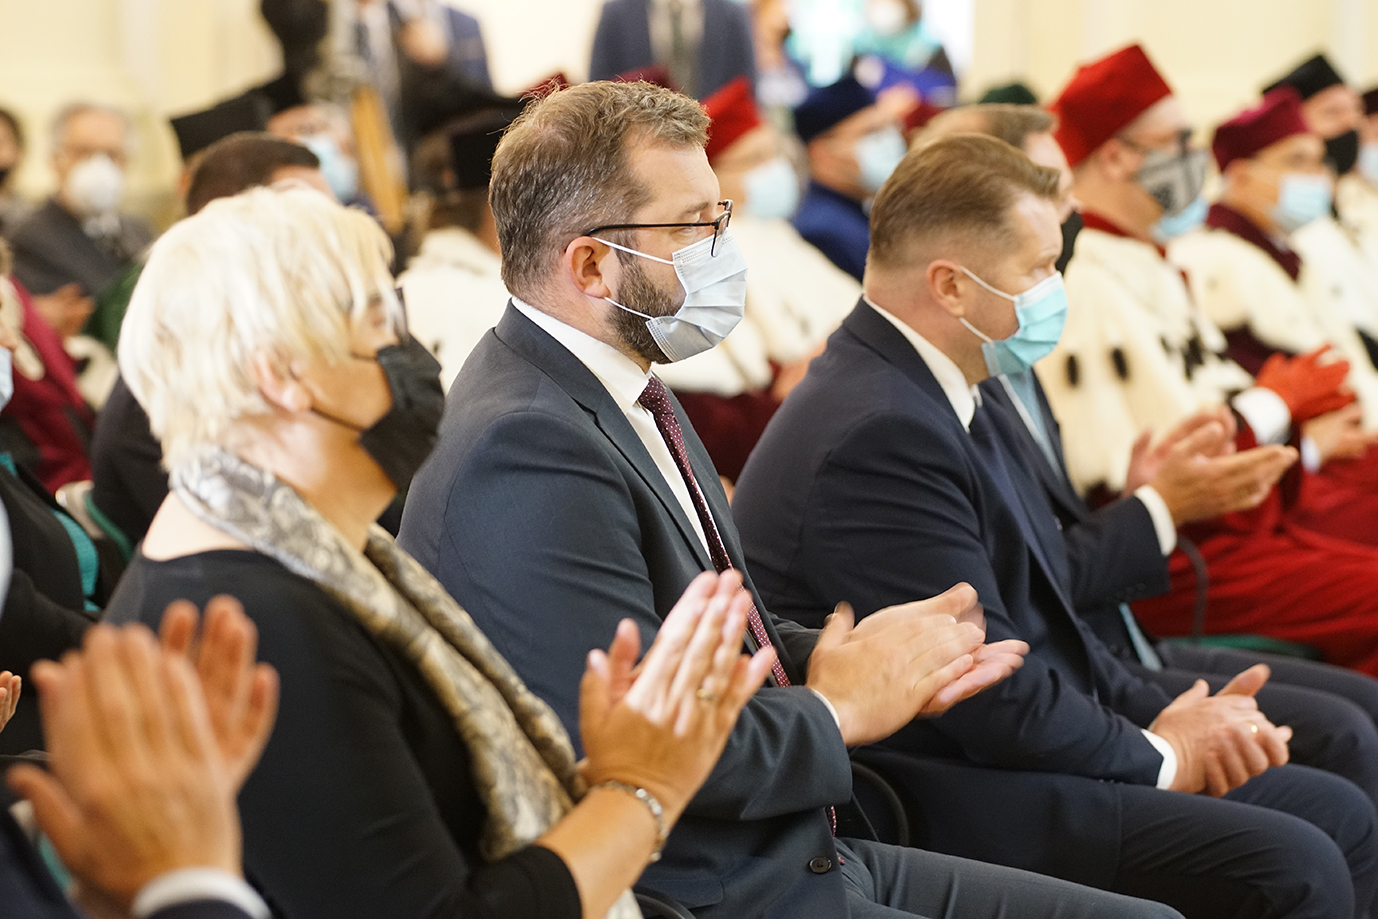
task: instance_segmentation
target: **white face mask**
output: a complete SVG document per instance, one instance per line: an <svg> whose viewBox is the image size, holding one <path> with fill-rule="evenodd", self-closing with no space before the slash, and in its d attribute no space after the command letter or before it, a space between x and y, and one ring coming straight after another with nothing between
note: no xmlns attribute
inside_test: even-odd
<svg viewBox="0 0 1378 919"><path fill-rule="evenodd" d="M744 259L729 231L725 229L717 240L715 248L712 235L675 251L670 259L665 259L594 237L612 248L664 264L673 265L686 296L678 310L672 316L654 317L630 308L610 298L603 298L615 307L646 319L646 327L667 359L676 362L711 349L725 338L739 323L744 313L746 298L746 267Z"/></svg>
<svg viewBox="0 0 1378 919"><path fill-rule="evenodd" d="M1360 149L1357 163L1360 174L1370 183L1378 184L1378 143L1370 142L1364 144Z"/></svg>
<svg viewBox="0 0 1378 919"><path fill-rule="evenodd" d="M64 189L68 201L83 218L115 213L122 202L125 189L125 178L123 172L107 154L98 153L83 160L71 169L67 176Z"/></svg>

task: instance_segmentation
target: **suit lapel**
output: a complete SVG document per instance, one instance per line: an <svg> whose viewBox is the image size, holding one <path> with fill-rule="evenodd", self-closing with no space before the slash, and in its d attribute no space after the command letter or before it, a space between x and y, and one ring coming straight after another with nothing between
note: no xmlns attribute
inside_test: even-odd
<svg viewBox="0 0 1378 919"><path fill-rule="evenodd" d="M495 330L497 336L543 372L592 416L594 422L634 469L656 496L703 567L711 570L714 566L703 544L673 492L624 414L598 378L575 356L541 328L524 316L510 302ZM706 494L712 494L704 481L698 464L693 465ZM675 406L682 426L689 430L687 421Z"/></svg>
<svg viewBox="0 0 1378 919"><path fill-rule="evenodd" d="M1073 492L1066 478L1051 467L1045 454L1027 431L1022 420L1016 417L1010 422L1019 424L1020 430L1015 430L1015 440L1026 469L1031 467L1050 502L1056 503L1062 511L1062 516L1081 521L1085 516L1085 509L1079 497ZM1010 403L1010 397L997 379L981 385L982 394L988 401L998 404L1007 410L1007 415L1017 412ZM1062 458L1059 430L1046 407L1046 403L1040 386L1038 390L1040 406L1045 409L1043 417L1053 449L1061 464Z"/></svg>
<svg viewBox="0 0 1378 919"><path fill-rule="evenodd" d="M962 429L946 395L919 353L892 324L862 300L843 322L843 327L901 371L934 401L948 409L946 414L958 428L962 445L973 465L981 469L983 463L969 434ZM993 484L1018 521L1022 536L1044 576L1063 605L1065 614L1071 615L1074 608L1062 586L1067 576L1065 566L1060 570L1052 564L1042 536L1033 521L1040 518L1036 514L1049 515L1047 505L1031 504L1017 481L1028 482L1027 475L1009 483L1015 494L1007 494L1006 489L994 481L997 477L982 467L984 478ZM1004 416L992 412L992 420L996 422L996 435L1004 439L1008 454L1011 443L1008 431L1000 431ZM1008 469L1010 476L1019 475L1016 469ZM989 411L997 406L986 406Z"/></svg>

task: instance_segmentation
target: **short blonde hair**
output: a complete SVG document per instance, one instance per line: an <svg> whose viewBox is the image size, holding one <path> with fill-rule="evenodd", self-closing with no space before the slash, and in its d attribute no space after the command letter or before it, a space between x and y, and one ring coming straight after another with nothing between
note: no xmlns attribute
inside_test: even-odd
<svg viewBox="0 0 1378 919"><path fill-rule="evenodd" d="M121 374L148 416L153 433L162 441L165 465L171 469L190 451L205 445L223 445L226 432L238 419L270 411L257 386L250 362L263 352L285 374L295 360L343 361L349 354L350 321L377 299L400 326L401 309L389 269L392 247L379 225L363 211L342 207L313 189L294 187L254 189L212 202L199 213L180 222L155 243L132 296L121 331L118 352Z"/></svg>

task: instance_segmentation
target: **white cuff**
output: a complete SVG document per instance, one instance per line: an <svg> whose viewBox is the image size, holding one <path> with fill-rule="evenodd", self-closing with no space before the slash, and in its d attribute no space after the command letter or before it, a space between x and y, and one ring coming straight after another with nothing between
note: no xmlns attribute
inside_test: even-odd
<svg viewBox="0 0 1378 919"><path fill-rule="evenodd" d="M1144 736L1158 751L1163 758L1156 784L1156 788L1165 790L1170 788L1174 780L1178 767L1177 757L1170 743L1163 738L1145 729L1141 729Z"/></svg>
<svg viewBox="0 0 1378 919"><path fill-rule="evenodd" d="M202 900L214 900L229 903L241 909L255 919L270 919L271 912L260 896L241 878L221 870L208 868L187 868L164 873L146 884L135 897L130 912L133 919L145 919L160 910L184 903Z"/></svg>
<svg viewBox="0 0 1378 919"><path fill-rule="evenodd" d="M820 692L812 687L805 687L815 694L816 697L824 704L838 728L840 733L841 729L840 718L833 704Z"/></svg>
<svg viewBox="0 0 1378 919"><path fill-rule="evenodd" d="M1163 498L1151 485L1146 484L1137 488L1133 495L1143 504L1150 515L1161 552L1164 557L1169 556L1177 546L1177 531L1176 524Z"/></svg>
<svg viewBox="0 0 1378 919"><path fill-rule="evenodd" d="M1250 426L1259 444L1280 444L1286 442L1292 421L1289 409L1281 397L1270 389L1254 386L1238 394L1231 400L1231 404Z"/></svg>
<svg viewBox="0 0 1378 919"><path fill-rule="evenodd" d="M1300 460L1303 467L1307 472L1316 473L1322 465L1322 461L1319 449L1311 436L1307 435L1301 438L1299 446Z"/></svg>

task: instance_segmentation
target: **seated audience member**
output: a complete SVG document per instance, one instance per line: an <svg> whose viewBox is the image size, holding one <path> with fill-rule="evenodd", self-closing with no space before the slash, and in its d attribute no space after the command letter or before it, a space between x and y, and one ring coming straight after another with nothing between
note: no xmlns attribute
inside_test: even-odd
<svg viewBox="0 0 1378 919"><path fill-rule="evenodd" d="M1360 248L1370 264L1378 265L1378 86L1362 94L1363 116L1359 122L1360 146L1356 168L1338 179L1336 189L1336 205L1344 225L1355 234Z"/></svg>
<svg viewBox="0 0 1378 919"><path fill-rule="evenodd" d="M1300 281L1314 305L1334 314L1361 339L1369 363L1378 362L1378 263L1364 255L1357 227L1344 212L1338 185L1356 173L1361 142L1359 132L1363 119L1363 103L1358 93L1349 87L1324 55L1315 55L1269 89L1292 87L1301 99L1300 111L1308 128L1325 142L1325 160L1337 178L1333 207L1288 235L1287 244L1300 255L1304 267Z"/></svg>
<svg viewBox="0 0 1378 919"><path fill-rule="evenodd" d="M0 412L0 448L41 481L47 491L54 494L62 485L91 477L87 449L96 417L78 389L75 366L64 348L60 335L40 316L28 292L9 275L10 251L0 240L0 323L17 341L11 357L13 393Z"/></svg>
<svg viewBox="0 0 1378 919"><path fill-rule="evenodd" d="M1328 346L1350 364L1346 384L1353 389L1371 426L1378 418L1378 375L1344 305L1335 299L1334 280L1326 275L1325 266L1312 267L1290 246L1291 235L1316 219L1329 219L1333 184L1322 139L1307 126L1296 92L1286 87L1274 90L1260 103L1217 127L1211 147L1222 176L1222 189L1202 228L1171 241L1168 258L1185 270L1194 300L1227 337L1230 356L1255 374L1274 353L1301 354ZM1361 452L1368 444L1360 439L1354 446Z"/></svg>
<svg viewBox="0 0 1378 919"><path fill-rule="evenodd" d="M97 508L133 545L141 540L168 491L168 475L162 464L162 449L149 427L148 417L121 377L117 379L97 420L91 444L91 499ZM187 213L194 214L215 198L232 196L252 187L290 181L302 182L326 193L331 191L320 171L318 157L304 146L265 133L239 132L220 139L199 152L198 163L189 180L186 198Z"/></svg>
<svg viewBox="0 0 1378 919"><path fill-rule="evenodd" d="M428 456L444 405L436 361L413 339L399 337L402 315L389 272L390 245L375 221L310 189L254 190L218 201L169 230L152 250L120 339L121 369L163 443L174 484L109 608L111 620L145 619L176 597L201 602L232 589L257 627L260 655L282 674L284 693L277 729L240 796L247 873L283 913L294 916L633 916L630 887L713 764L742 705L772 664L769 652L739 661L747 604L736 575L704 576L688 589L635 675L639 636L624 625L607 653L593 653L582 679L585 764L577 767L569 739L550 710L530 693L457 604L373 522Z"/></svg>
<svg viewBox="0 0 1378 919"><path fill-rule="evenodd" d="M786 43L791 33L789 0L751 0L747 5L750 12L756 70L755 95L768 117L782 132L792 131L792 112L807 96L809 88L802 66L790 53Z"/></svg>
<svg viewBox="0 0 1378 919"><path fill-rule="evenodd" d="M121 316L102 313L102 299L109 287L152 240L152 232L144 221L121 212L131 132L127 117L117 110L78 102L63 109L53 123L53 164L59 191L15 229L10 239L15 253L15 277L39 300L40 310L64 339L79 334L85 325L106 348L115 348Z"/></svg>
<svg viewBox="0 0 1378 919"><path fill-rule="evenodd" d="M54 658L79 643L82 635L94 620L94 612L113 587L113 570L102 572L99 554L87 534L55 501L53 497L27 470L14 464L12 456L0 450L0 598L0 667L26 679L35 660ZM35 698L30 695L24 698L17 711L10 705L9 729L0 735L0 753L11 754L43 748ZM0 352L11 357L0 372L0 404L8 399L13 363L23 346L14 332L0 318Z"/></svg>
<svg viewBox="0 0 1378 919"><path fill-rule="evenodd" d="M507 295L502 282L498 238L487 196L492 157L503 130L521 109L515 107L490 109L464 116L422 141L413 158L412 176L415 184L432 197L428 227L418 251L398 279L407 311L408 331L426 346L442 365L441 379L447 388L478 341L499 320Z"/></svg>
<svg viewBox="0 0 1378 919"><path fill-rule="evenodd" d="M26 148L24 132L16 115L8 109L0 107L0 238L8 237L22 220L32 211L32 206L14 191L15 177L22 162Z"/></svg>
<svg viewBox="0 0 1378 919"><path fill-rule="evenodd" d="M767 615L746 572L723 488L701 443L650 366L703 351L731 328L744 306L743 261L724 218L720 190L703 150L708 119L694 101L649 84L588 83L533 102L508 131L494 158L490 197L503 250L503 274L513 298L499 325L479 344L450 390L440 446L412 485L401 540L470 610L483 630L568 726L577 721L576 685L584 657L629 617L645 636L656 632L681 591L705 570L741 571L752 603L751 645L777 649L771 683L750 700L720 762L641 884L681 903L700 919L802 917L1151 915L1164 908L1002 868L849 838L834 838L828 806L847 802L851 787L847 746L879 739L921 714L933 715L1010 674L1025 649L1018 641L985 646L979 625L952 620L973 613L976 596L963 585L934 600L885 609L855 628L844 606L821 634Z"/></svg>
<svg viewBox="0 0 1378 919"><path fill-rule="evenodd" d="M50 740L47 772L31 765L17 765L7 776L8 785L32 804L32 818L74 878L73 902L61 891L26 831L7 809L0 813L0 898L9 919L77 919L81 916L131 916L135 919L268 919L270 909L243 879L235 796L262 749L273 724L277 684L269 668L253 665L253 627L226 597L210 603L195 667L174 646L161 649L143 627L92 629L82 650L36 667L33 683L42 699L44 730ZM197 614L186 605L170 608L164 625L189 639ZM4 727L5 703L0 703L0 728Z"/></svg>
<svg viewBox="0 0 1378 919"><path fill-rule="evenodd" d="M270 133L308 148L318 159L318 167L336 199L346 205L367 203L360 188L359 169L352 130L344 113L332 107L317 103L302 103L277 112L266 122L266 130Z"/></svg>
<svg viewBox="0 0 1378 919"><path fill-rule="evenodd" d="M1295 731L1289 747L1295 760L1314 763L1322 756L1344 750L1344 761L1326 765L1332 771L1340 771L1373 796L1378 792L1378 760L1369 749L1378 738L1370 728L1378 719L1378 680L1331 665L1273 654L1176 642L1151 643L1126 602L1169 589L1167 558L1177 543L1177 526L1259 503L1267 492L1241 488L1271 462L1267 451L1211 452L1229 444L1233 418L1219 409L1200 412L1156 443L1143 436L1136 447L1127 478L1145 483L1092 512L1071 484L1063 458L1059 428L1036 376L1032 371L1004 372L979 384L984 398L1001 403L1022 423L1011 426L1024 449L1025 465L1035 476L1059 521L1068 556L1072 605L1107 647L1137 675L1172 692L1182 692L1198 677L1218 691L1230 677L1259 662L1267 663L1273 675L1256 697L1265 715ZM1059 210L1064 228L1077 201L1069 194L1074 177L1052 133L1054 118L1044 110L1031 105L986 104L958 109L932 120L920 144L958 133L987 133L1023 151L1034 163L1059 170L1064 193ZM1339 704L1310 690L1345 698L1354 705Z"/></svg>
<svg viewBox="0 0 1378 919"><path fill-rule="evenodd" d="M744 319L725 340L706 353L659 367L657 373L676 395L720 475L734 481L779 401L804 374L808 362L844 315L836 304L854 301L860 290L855 281L800 237L788 221L799 204L799 179L783 150L783 138L771 124L763 120L745 78L739 78L705 100L704 107L711 121L706 154L725 198L734 201L731 230L749 266Z"/></svg>
<svg viewBox="0 0 1378 919"><path fill-rule="evenodd" d="M1268 676L1263 666L1240 674L1214 698L1199 683L1175 699L1134 677L1079 620L1071 596L1068 557L1055 517L1010 439L1012 419L975 387L994 373L1025 369L1056 342L1066 301L1059 273L1061 175L994 137L962 135L931 143L906 157L875 201L864 296L772 421L740 479L733 509L762 597L784 615L814 626L844 597L864 616L903 597L936 595L962 579L973 583L982 601L989 636L1029 642L1027 663L1002 685L882 741L885 763L923 816L920 845L1047 873L1167 903L1191 916L1210 911L1278 916L1364 915L1378 885L1378 813L1363 792L1341 776L1286 765L1291 729L1272 725L1252 697Z"/></svg>
<svg viewBox="0 0 1378 919"><path fill-rule="evenodd" d="M1139 46L1131 46L1081 68L1052 106L1059 119L1055 135L1074 172L1073 193L1083 206L1084 226L1065 276L1069 305L1064 331L1053 353L1039 363L1039 375L1061 429L1067 467L1076 490L1118 493L1126 486L1131 454L1144 431L1167 433L1200 410L1228 406L1238 419L1235 441L1241 450L1299 439L1304 425L1345 405L1351 398L1337 389L1346 371L1343 364L1321 364L1309 356L1278 361L1254 378L1226 355L1227 339L1193 301L1180 269L1168 261L1160 245L1204 220L1205 152L1182 142L1190 128L1178 99ZM1135 612L1155 634L1257 633L1318 648L1328 661L1378 676L1378 640L1371 584L1378 558L1368 546L1319 536L1296 525L1290 515L1307 500L1307 470L1297 464L1255 509L1189 525L1182 532L1197 546L1206 579L1183 550L1169 558L1170 592L1135 603ZM1206 596L1204 622L1196 623L1200 591Z"/></svg>
<svg viewBox="0 0 1378 919"><path fill-rule="evenodd" d="M1378 419L1378 376L1354 314L1378 304L1378 271L1370 270L1330 214L1332 177L1327 170L1325 149L1318 135L1309 128L1294 92L1285 86L1270 93L1260 106L1244 112L1217 128L1213 148L1224 178L1220 199L1212 206L1204 229L1174 241L1168 256L1186 270L1194 299L1225 332L1241 365L1256 367L1275 354L1294 355L1329 345L1350 366L1346 380L1358 402L1329 420L1313 422L1308 433L1326 460L1308 482L1307 500L1293 518L1302 526L1356 541L1378 543L1373 497L1378 481L1378 451L1373 450ZM1320 232L1303 246L1292 241L1314 228Z"/></svg>
<svg viewBox="0 0 1378 919"><path fill-rule="evenodd" d="M664 65L675 84L690 96L704 99L740 75L755 83L756 69L750 14L745 5L727 0L698 0L686 3L639 0L606 0L602 8L593 41L589 71L590 80L610 80L621 74L655 64Z"/></svg>
<svg viewBox="0 0 1378 919"><path fill-rule="evenodd" d="M831 86L815 89L795 111L795 131L806 146L810 180L793 222L797 231L841 269L861 281L870 234L866 206L896 166L907 150L897 113L849 74Z"/></svg>

